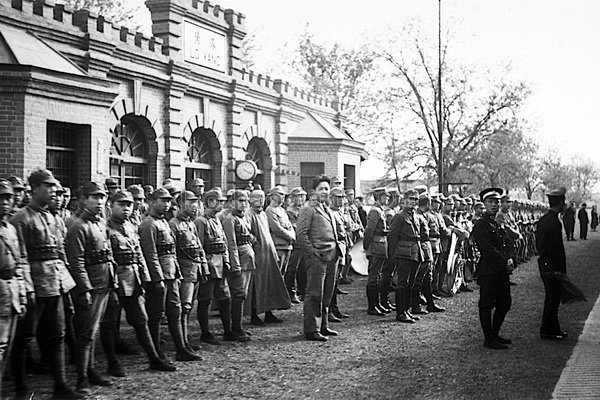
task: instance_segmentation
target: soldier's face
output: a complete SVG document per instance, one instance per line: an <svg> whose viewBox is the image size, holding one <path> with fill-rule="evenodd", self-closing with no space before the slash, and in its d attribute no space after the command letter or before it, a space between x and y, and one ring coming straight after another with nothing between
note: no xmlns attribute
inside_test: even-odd
<svg viewBox="0 0 600 400"><path fill-rule="evenodd" d="M84 205L86 210L95 215L99 215L102 211L105 204L106 198L105 194L93 194L84 198Z"/></svg>
<svg viewBox="0 0 600 400"><path fill-rule="evenodd" d="M2 218L8 214L12 208L14 203L14 199L13 195L9 194L2 194L4 195L0 195L0 218Z"/></svg>
<svg viewBox="0 0 600 400"><path fill-rule="evenodd" d="M163 214L167 212L168 212L171 207L171 199L167 198L160 198L153 200L153 203L152 203L154 211L160 213L158 214Z"/></svg>
<svg viewBox="0 0 600 400"><path fill-rule="evenodd" d="M329 198L330 187L329 183L326 181L322 181L316 186L315 190L318 196L318 202L323 203L327 202L328 196Z"/></svg>
<svg viewBox="0 0 600 400"><path fill-rule="evenodd" d="M37 203L43 206L47 205L48 203L56 198L56 185L47 183L42 183L33 189L33 197Z"/></svg>
<svg viewBox="0 0 600 400"><path fill-rule="evenodd" d="M454 202L446 202L444 206L444 210L448 212L452 211L454 208Z"/></svg>
<svg viewBox="0 0 600 400"><path fill-rule="evenodd" d="M331 205L334 207L338 208L342 206L343 204L343 197L341 196L330 196Z"/></svg>
<svg viewBox="0 0 600 400"><path fill-rule="evenodd" d="M192 189L197 196L201 196L204 192L204 186L202 185L194 185Z"/></svg>
<svg viewBox="0 0 600 400"><path fill-rule="evenodd" d="M302 194L300 195L296 195L294 200L294 204L299 207L302 207L306 201L306 195Z"/></svg>
<svg viewBox="0 0 600 400"><path fill-rule="evenodd" d="M14 190L14 203L18 205L21 204L25 195L25 190L23 189L16 189L18 190Z"/></svg>
<svg viewBox="0 0 600 400"><path fill-rule="evenodd" d="M248 198L247 196L243 195L244 196L239 196L232 201L233 207L233 209L239 213L244 213L247 209L249 205Z"/></svg>
<svg viewBox="0 0 600 400"><path fill-rule="evenodd" d="M137 211L140 210L141 206L144 201L144 199L142 198L134 198L133 209Z"/></svg>
<svg viewBox="0 0 600 400"><path fill-rule="evenodd" d="M263 208L265 203L265 197L262 195L255 194L250 196L250 204L253 209L258 210Z"/></svg>
<svg viewBox="0 0 600 400"><path fill-rule="evenodd" d="M414 208L417 206L418 202L418 197L416 196L410 195L412 196L406 197L404 199L404 207L410 208Z"/></svg>
<svg viewBox="0 0 600 400"><path fill-rule="evenodd" d="M185 212L193 218L195 219L198 215L199 209L199 204L198 200L189 200L185 202L184 206Z"/></svg>
<svg viewBox="0 0 600 400"><path fill-rule="evenodd" d="M280 206L283 202L283 196L278 193L272 193L270 197L272 203L278 206L279 204Z"/></svg>
<svg viewBox="0 0 600 400"><path fill-rule="evenodd" d="M432 201L431 205L431 209L434 211L438 211L440 207L440 203L437 201Z"/></svg>
<svg viewBox="0 0 600 400"><path fill-rule="evenodd" d="M128 201L117 201L112 204L112 216L117 219L122 221L130 217L133 211L134 204Z"/></svg>
<svg viewBox="0 0 600 400"><path fill-rule="evenodd" d="M484 205L487 213L494 215L496 215L499 209L499 200L494 198L488 198L484 200Z"/></svg>

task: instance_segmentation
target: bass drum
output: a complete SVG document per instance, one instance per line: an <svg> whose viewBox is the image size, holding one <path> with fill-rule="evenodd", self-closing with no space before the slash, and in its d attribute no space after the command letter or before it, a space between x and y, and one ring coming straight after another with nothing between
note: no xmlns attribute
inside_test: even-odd
<svg viewBox="0 0 600 400"><path fill-rule="evenodd" d="M464 282L464 278L463 274L465 263L465 261L460 254L454 254L452 263L449 262L450 268L446 275L445 280L445 287L453 294L457 293Z"/></svg>
<svg viewBox="0 0 600 400"><path fill-rule="evenodd" d="M364 276L368 276L368 261L366 257L366 254L363 249L363 240L361 237L354 245L350 252L352 259L352 268L354 272L360 275Z"/></svg>

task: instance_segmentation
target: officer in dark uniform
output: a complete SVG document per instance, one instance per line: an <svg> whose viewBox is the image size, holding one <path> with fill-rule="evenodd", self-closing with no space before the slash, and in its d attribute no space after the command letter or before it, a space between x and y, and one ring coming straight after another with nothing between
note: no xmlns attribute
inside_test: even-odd
<svg viewBox="0 0 600 400"><path fill-rule="evenodd" d="M182 315L181 317L183 337L187 348L193 351L188 340L188 330L189 316L192 309L194 297L199 281L205 281L208 277L208 267L204 251L198 235L197 229L193 221L197 218L199 210L198 198L192 191L183 191L177 199L179 209L176 216L172 218L169 222L170 227L176 238L176 250L180 268L183 278L180 285L180 294L182 305Z"/></svg>
<svg viewBox="0 0 600 400"><path fill-rule="evenodd" d="M380 289L382 269L384 263L388 256L388 227L383 207L387 204L388 196L386 189L383 187L373 189L373 195L375 199L375 203L371 208L367 217L367 224L365 229L363 245L368 261L368 277L367 281L366 292L368 303L367 315L383 316L389 309L382 307L380 301ZM389 289L388 282L382 290L381 301L386 302Z"/></svg>
<svg viewBox="0 0 600 400"><path fill-rule="evenodd" d="M15 334L17 323L17 318L25 313L27 302L26 280L25 275L28 270L26 259L22 257L21 249L16 230L13 225L9 224L6 220L13 207L13 198L14 194L11 183L5 179L0 179L0 397L1 399L2 380L8 353Z"/></svg>
<svg viewBox="0 0 600 400"><path fill-rule="evenodd" d="M109 386L113 382L101 377L94 369L94 351L95 339L107 306L112 290L116 288L117 283L113 263L112 251L107 230L106 222L101 216L106 202L106 192L101 184L94 182L88 182L83 185L81 194L83 198L84 210L68 229L66 240L69 269L77 285L73 291L72 296L75 307L75 314L73 318L75 333L76 361L78 378L77 391L84 394L90 394L90 385Z"/></svg>
<svg viewBox="0 0 600 400"><path fill-rule="evenodd" d="M177 361L194 361L202 359L198 355L186 348L181 325L181 302L179 289L180 285L181 274L176 256L175 239L172 231L165 217L166 212L170 209L172 197L167 189L159 188L152 193L149 214L143 221L139 228L139 232L143 254L148 268L151 280L147 287L146 302L146 307L149 319L148 324L153 341L160 357L166 359L160 348L160 322L166 311L170 333L175 345Z"/></svg>
<svg viewBox="0 0 600 400"><path fill-rule="evenodd" d="M496 221L495 217L499 209L499 203L504 190L497 188L487 188L479 194L486 210L482 218L477 221L473 228L472 236L481 254L478 269L478 275L477 282L480 286L479 315L485 339L484 346L493 349L507 349L511 341L500 336L499 332L502 324L511 306L511 298L509 277L516 265L515 260L516 256L513 245L507 234ZM492 309L495 310L492 317Z"/></svg>
<svg viewBox="0 0 600 400"><path fill-rule="evenodd" d="M566 258L562 235L562 227L559 217L565 206L565 188L559 188L547 192L550 208L546 214L541 217L537 225L536 243L539 254L538 264L545 291L545 296L542 323L540 329L541 338L551 340L562 340L567 337L567 333L561 330L558 318L558 311L561 298L561 286L559 278L561 274L566 274Z"/></svg>
<svg viewBox="0 0 600 400"><path fill-rule="evenodd" d="M204 215L197 218L195 223L200 241L205 252L209 270L206 281L200 282L197 297L198 301L197 310L198 321L202 331L201 341L218 346L220 342L211 334L209 327L209 309L212 298L218 301L219 311L223 327L225 340L237 340L237 336L231 332L231 298L225 275L229 268L229 255L227 245L227 239L221 223L217 215L221 211L226 200L220 190L212 189L205 193L203 197L205 209Z"/></svg>
<svg viewBox="0 0 600 400"><path fill-rule="evenodd" d="M405 323L413 323L421 317L411 315L409 308L411 303L410 297L420 263L425 260L421 243L421 232L427 229L424 220L416 216L415 210L419 199L417 190L409 190L404 193L403 205L403 209L393 217L390 228L389 237L390 255L397 261L398 286L396 292L396 320Z"/></svg>
<svg viewBox="0 0 600 400"><path fill-rule="evenodd" d="M11 364L17 395L26 396L28 392L25 382L25 352L37 333L40 346L44 349L54 380L54 396L60 398L80 398L84 396L75 392L66 385L64 342L65 334L65 319L63 295L75 287L75 283L66 267L67 261L63 244L58 239L59 234L55 216L48 209L48 205L56 196L56 186L58 182L49 170L39 169L31 173L28 180L32 188L32 199L30 203L18 211L10 220L17 230L20 239L26 248L21 255L27 258L31 273L31 279L26 286L29 301L26 314L18 323L11 359Z"/></svg>
<svg viewBox="0 0 600 400"><path fill-rule="evenodd" d="M159 357L151 337L147 324L148 318L146 312L143 286L150 278L142 252L136 227L130 222L129 218L133 210L134 199L130 192L124 191L118 191L111 198L111 217L108 223L109 235L118 281L118 288L116 292L119 299L115 302L109 302L104 318L101 324L101 338L109 369L114 371L123 370L116 356L116 344L114 331L117 331L117 321L120 317L120 307L124 309L128 323L134 328L139 343L146 353L150 362L150 369L162 371L175 371L175 367L167 363Z"/></svg>

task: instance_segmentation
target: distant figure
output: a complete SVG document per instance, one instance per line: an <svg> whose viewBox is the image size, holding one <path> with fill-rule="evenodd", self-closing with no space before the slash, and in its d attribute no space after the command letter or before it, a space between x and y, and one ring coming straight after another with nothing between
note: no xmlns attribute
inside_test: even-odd
<svg viewBox="0 0 600 400"><path fill-rule="evenodd" d="M580 239L585 240L587 240L587 234L588 230L589 218L586 209L586 203L582 203L581 207L578 213L578 218L580 225Z"/></svg>
<svg viewBox="0 0 600 400"><path fill-rule="evenodd" d="M568 240L575 240L573 236L574 232L575 220L575 206L574 202L571 202L570 206L565 208L563 214L563 223L566 235Z"/></svg>
<svg viewBox="0 0 600 400"><path fill-rule="evenodd" d="M597 226L599 221L598 218L597 206L595 204L593 207L592 205L591 216L591 227L592 231L596 231Z"/></svg>

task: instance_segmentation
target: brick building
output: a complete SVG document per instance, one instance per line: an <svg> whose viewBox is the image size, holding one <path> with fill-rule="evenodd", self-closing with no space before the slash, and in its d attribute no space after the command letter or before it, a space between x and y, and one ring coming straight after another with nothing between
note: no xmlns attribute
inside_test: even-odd
<svg viewBox="0 0 600 400"><path fill-rule="evenodd" d="M229 187L247 184L241 179L250 179L266 188L279 184L285 187L296 186L318 173L341 176L347 187L359 187L360 164L365 158L364 144L356 141L343 130L343 120L336 103L302 91L281 80L244 70L241 61L241 44L246 32L243 14L200 0L149 0L145 3L151 12L153 37L129 30L85 10L73 10L48 0L0 0L0 176L17 175L25 177L34 167L47 166L66 185L74 187L86 180L103 180L110 176L119 179L122 186L138 183L158 185L168 176L186 186L196 177L203 177L209 186Z"/></svg>

